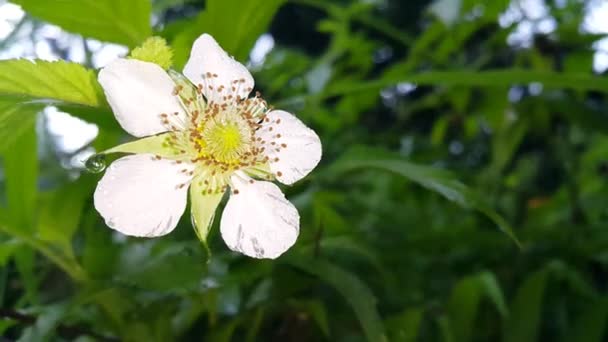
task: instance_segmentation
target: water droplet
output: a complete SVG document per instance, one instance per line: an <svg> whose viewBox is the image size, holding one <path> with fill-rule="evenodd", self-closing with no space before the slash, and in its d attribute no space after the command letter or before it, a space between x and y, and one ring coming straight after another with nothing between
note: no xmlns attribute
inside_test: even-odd
<svg viewBox="0 0 608 342"><path fill-rule="evenodd" d="M85 161L85 167L88 172L93 173L99 173L104 171L106 167L106 158L104 154L94 154Z"/></svg>

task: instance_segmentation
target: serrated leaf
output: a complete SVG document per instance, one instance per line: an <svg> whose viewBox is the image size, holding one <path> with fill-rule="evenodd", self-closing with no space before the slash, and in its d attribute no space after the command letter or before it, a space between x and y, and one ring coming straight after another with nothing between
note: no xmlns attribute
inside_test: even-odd
<svg viewBox="0 0 608 342"><path fill-rule="evenodd" d="M453 174L446 170L417 164L405 160L402 156L380 149L371 148L363 146L357 146L349 150L329 168L331 173L338 174L358 169L377 169L391 172L404 177L426 188L435 192L465 208L475 209L487 216L506 234L518 245L521 245L508 223L476 192L459 181Z"/></svg>
<svg viewBox="0 0 608 342"><path fill-rule="evenodd" d="M359 321L368 340L372 342L378 342L387 341L387 339L381 319L376 307L376 298L366 284L362 282L359 278L342 268L321 259L305 259L301 257L292 257L281 259L289 264L303 271L318 277L331 286L345 298L355 313Z"/></svg>
<svg viewBox="0 0 608 342"><path fill-rule="evenodd" d="M13 97L22 101L28 101L41 99L58 101L90 106L99 106L104 103L103 96L93 71L87 69L80 64L61 61L52 62L39 60L31 61L23 59L0 60L0 95Z"/></svg>
<svg viewBox="0 0 608 342"><path fill-rule="evenodd" d="M150 20L151 8L151 0L58 0L54 1L40 0L12 0L13 3L20 5L23 9L36 18L58 25L68 31L81 34L86 37L122 44L132 47L136 46L151 34Z"/></svg>

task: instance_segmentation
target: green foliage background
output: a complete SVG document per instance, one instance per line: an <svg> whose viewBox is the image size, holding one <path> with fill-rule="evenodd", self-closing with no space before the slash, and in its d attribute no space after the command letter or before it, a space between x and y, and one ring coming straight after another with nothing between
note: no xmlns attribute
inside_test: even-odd
<svg viewBox="0 0 608 342"><path fill-rule="evenodd" d="M0 60L0 333L9 341L119 340L130 341L515 341L605 341L608 316L608 211L605 204L608 197L608 78L592 74L593 43L602 37L580 30L588 2L575 0L544 1L557 27L550 33L534 33L528 45L506 43L524 17L499 26L498 15L523 4L498 0L379 1L269 0L12 0L26 11L25 24L52 23L73 34L134 48L151 35L164 36L174 49L176 70L184 65L194 38L208 31L235 57L245 63L255 42L265 32L271 33L276 45L261 64L250 65L258 88L273 106L292 111L320 134L325 157L310 177L284 190L301 212L301 238L287 254L274 261L249 259L228 251L219 236L216 222L210 236L211 260L198 242L187 218L167 237L152 240L122 237L108 229L92 205L92 194L99 176L65 164L37 113L50 105L97 125L101 131L91 145L100 152L127 138L115 121L98 84L90 55L84 65L66 61ZM20 41L9 35L0 45L4 50Z"/></svg>

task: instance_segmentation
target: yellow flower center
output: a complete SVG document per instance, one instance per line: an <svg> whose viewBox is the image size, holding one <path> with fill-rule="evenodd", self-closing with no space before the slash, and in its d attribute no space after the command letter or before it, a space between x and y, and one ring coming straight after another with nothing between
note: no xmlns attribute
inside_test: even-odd
<svg viewBox="0 0 608 342"><path fill-rule="evenodd" d="M234 80L227 85L193 84L178 73L169 71L170 75L176 83L173 93L181 104L186 115L183 119L177 112L160 114L160 121L170 132L163 143L164 147L173 150L177 164L187 162L195 167L190 172L186 167L180 171L194 177L193 181L204 189L200 192L204 195L224 192L228 188L231 175L240 170L253 177L270 180L274 177L269 168L269 163L278 161L278 157L272 160L268 157L266 149L279 151L283 147L273 140L280 138L280 134L264 139L256 134L262 127L263 122L270 126L266 129L273 130L269 120L265 114L268 109L266 102L257 95L251 98L242 98L236 95L236 88L245 80ZM215 100L204 98L202 90L208 88ZM216 79L218 75L207 73L205 79ZM186 185L180 184L180 188Z"/></svg>
<svg viewBox="0 0 608 342"><path fill-rule="evenodd" d="M212 120L197 128L200 135L196 142L200 147L199 157L211 157L218 162L230 165L235 165L239 163L244 153L249 149L251 132L246 123L240 122L239 118L234 118L233 120L225 121Z"/></svg>

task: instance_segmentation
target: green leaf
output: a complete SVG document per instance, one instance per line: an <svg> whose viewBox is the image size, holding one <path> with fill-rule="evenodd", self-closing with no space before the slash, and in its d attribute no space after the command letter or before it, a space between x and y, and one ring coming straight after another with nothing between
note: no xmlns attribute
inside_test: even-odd
<svg viewBox="0 0 608 342"><path fill-rule="evenodd" d="M465 208L470 208L478 210L489 218L518 245L521 245L508 223L482 199L480 195L456 179L454 175L443 169L415 164L407 161L399 155L384 150L361 146L350 149L330 167L330 172L340 174L359 169L377 169L391 172L404 177L426 188L435 192Z"/></svg>
<svg viewBox="0 0 608 342"><path fill-rule="evenodd" d="M508 313L508 309L505 300L503 292L494 274L490 272L483 272L478 275L478 280L481 288L486 297L491 300L494 305L496 309L503 317L507 317Z"/></svg>
<svg viewBox="0 0 608 342"><path fill-rule="evenodd" d="M105 103L100 86L93 71L87 69L80 64L61 61L52 62L37 60L33 62L28 60L20 59L0 61L0 95L18 97L24 101L40 99L47 99L89 106L99 106Z"/></svg>
<svg viewBox="0 0 608 342"><path fill-rule="evenodd" d="M538 82L547 88L559 88L586 91L593 91L608 92L608 79L588 73L564 73L549 71L544 71L517 69L508 69L506 70L471 71L434 71L408 75L396 72L392 72L388 75L377 80L359 83L345 82L341 84L337 83L321 96L325 98L348 93L381 89L402 82L408 82L420 85L485 87L501 87ZM400 66L394 66L393 69L398 70Z"/></svg>
<svg viewBox="0 0 608 342"><path fill-rule="evenodd" d="M391 341L409 342L413 342L417 341L423 317L423 310L419 308L406 309L403 313L390 317L387 321L387 328L389 335Z"/></svg>
<svg viewBox="0 0 608 342"><path fill-rule="evenodd" d="M189 25L189 29L179 34L172 43L176 53L175 59L177 67L184 65L189 55L190 49L196 38L203 33L207 33L213 36L224 49L238 60L244 61L259 36L264 33L278 9L284 4L287 0L207 0L206 9L195 18L194 22ZM226 21L226 15L229 15L230 19Z"/></svg>
<svg viewBox="0 0 608 342"><path fill-rule="evenodd" d="M200 241L206 246L208 246L206 240L213 222L216 210L223 196L224 192L209 194L203 194L207 187L204 183L204 179L200 178L196 178L192 183L190 188L191 210L191 215L195 231Z"/></svg>
<svg viewBox="0 0 608 342"><path fill-rule="evenodd" d="M387 341L382 322L376 308L376 298L366 284L349 272L324 260L318 259L310 259L300 256L283 258L282 260L294 267L318 277L322 280L330 285L343 296L353 309L361 325L368 340L372 342L378 342Z"/></svg>
<svg viewBox="0 0 608 342"><path fill-rule="evenodd" d="M291 305L300 310L307 312L311 317L317 325L325 337L329 338L330 334L329 321L327 310L325 304L320 300L311 299L313 300L295 301L290 302Z"/></svg>
<svg viewBox="0 0 608 342"><path fill-rule="evenodd" d="M201 252L200 244L194 243L160 242L151 241L135 244L123 249L119 262L120 268L116 272L115 278L120 282L146 289L169 292L178 292L197 288L206 269L207 265ZM170 277L162 276L170 273Z"/></svg>
<svg viewBox="0 0 608 342"><path fill-rule="evenodd" d="M151 0L62 0L58 1L36 0L10 0L14 3L20 5L23 9L36 18L58 25L68 31L81 34L84 36L134 47L151 35L150 19L151 9Z"/></svg>
<svg viewBox="0 0 608 342"><path fill-rule="evenodd" d="M39 238L44 241L57 244L61 247L65 254L71 255L72 251L71 243L72 238L78 227L81 219L83 209L87 200L92 194L95 184L95 179L89 175L85 175L78 181L74 183L66 185L55 191L46 194L42 199L40 206L40 215L38 226Z"/></svg>
<svg viewBox="0 0 608 342"><path fill-rule="evenodd" d="M6 180L6 196L8 204L8 218L13 228L20 230L33 232L36 211L38 168L37 139L36 132L34 128L35 119L28 119L31 113L23 120L27 122L29 127L24 128L24 132L10 145L6 149L3 155L3 163Z"/></svg>
<svg viewBox="0 0 608 342"><path fill-rule="evenodd" d="M478 313L479 306L484 296L486 296L491 299L500 314L504 317L507 311L502 292L493 274L488 272L484 272L477 275L466 277L459 281L453 289L447 306L450 322L450 328L454 341L458 342L463 341L463 342L472 340L475 332L475 324Z"/></svg>
<svg viewBox="0 0 608 342"><path fill-rule="evenodd" d="M448 310L450 322L449 326L452 333L454 342L465 342L470 340L473 333L475 320L477 316L477 311L481 298L481 294L478 281L475 277L468 277L460 281L453 290L448 305Z"/></svg>
<svg viewBox="0 0 608 342"><path fill-rule="evenodd" d="M584 311L576 321L572 330L563 340L564 342L569 341L602 342L605 332L608 319L608 298L604 297L593 302L590 305L586 306Z"/></svg>
<svg viewBox="0 0 608 342"><path fill-rule="evenodd" d="M0 153L3 153L9 149L14 147L23 134L34 130L36 115L43 107L41 104L28 104L18 103L16 99L0 98L0 141L3 141L0 145Z"/></svg>
<svg viewBox="0 0 608 342"><path fill-rule="evenodd" d="M34 250L29 248L23 248L14 252L13 259L20 277L22 285L25 289L25 297L30 303L34 303L38 302L38 290L41 279L36 269L35 264L36 255Z"/></svg>
<svg viewBox="0 0 608 342"><path fill-rule="evenodd" d="M528 277L518 290L512 303L509 318L507 321L504 331L503 341L508 342L534 342L538 340L538 333L541 316L544 293L548 276L550 272L547 268L534 273Z"/></svg>
<svg viewBox="0 0 608 342"><path fill-rule="evenodd" d="M37 317L34 325L25 329L24 330L22 336L16 341L20 342L35 341L46 341L51 340L55 332L56 327L59 325L66 314L67 310L67 305L63 303L55 304L45 305Z"/></svg>
<svg viewBox="0 0 608 342"><path fill-rule="evenodd" d="M3 241L0 245L0 268L4 267L15 252L23 247L22 243L15 239L11 239L7 241Z"/></svg>

